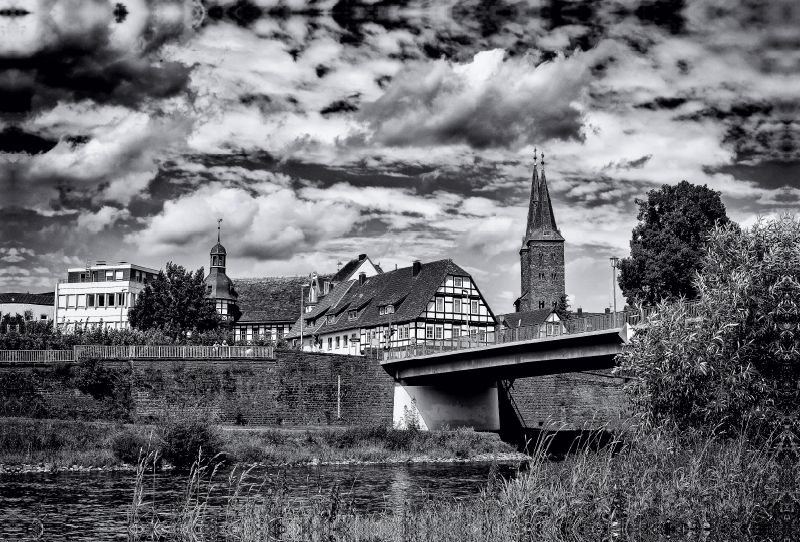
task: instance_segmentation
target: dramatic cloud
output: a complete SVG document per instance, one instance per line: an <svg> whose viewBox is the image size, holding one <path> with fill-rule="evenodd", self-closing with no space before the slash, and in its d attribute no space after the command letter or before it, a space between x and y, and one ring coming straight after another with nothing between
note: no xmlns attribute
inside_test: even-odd
<svg viewBox="0 0 800 542"><path fill-rule="evenodd" d="M537 66L533 57L510 58L505 60L503 49L477 53L471 63L459 64L442 60L418 64L397 75L384 95L375 102L363 106L359 117L374 129L374 139L384 144L422 146L465 143L476 148L517 146L552 139L580 139L581 115L576 103L588 81L590 56L579 52L569 57L561 56Z"/></svg>

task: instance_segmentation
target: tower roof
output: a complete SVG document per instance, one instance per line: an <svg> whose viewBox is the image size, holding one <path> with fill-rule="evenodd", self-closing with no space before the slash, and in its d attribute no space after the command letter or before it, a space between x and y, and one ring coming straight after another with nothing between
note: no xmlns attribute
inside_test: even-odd
<svg viewBox="0 0 800 542"><path fill-rule="evenodd" d="M541 155L541 178L539 178L535 161L532 182L531 196L528 215L526 232L523 241L523 249L531 240L541 240L564 241L556 224L547 186L544 165L544 154Z"/></svg>
<svg viewBox="0 0 800 542"><path fill-rule="evenodd" d="M219 242L213 247L212 248L210 254L213 255L226 255L226 250L223 245L222 246Z"/></svg>

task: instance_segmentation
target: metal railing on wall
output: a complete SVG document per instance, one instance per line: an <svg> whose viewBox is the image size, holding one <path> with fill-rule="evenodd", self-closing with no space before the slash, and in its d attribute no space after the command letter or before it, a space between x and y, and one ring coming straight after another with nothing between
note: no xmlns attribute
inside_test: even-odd
<svg viewBox="0 0 800 542"><path fill-rule="evenodd" d="M70 350L0 350L0 363L48 363L76 361L82 359L176 359L274 359L274 348L270 346L148 346L140 345L116 346L76 345Z"/></svg>
<svg viewBox="0 0 800 542"><path fill-rule="evenodd" d="M417 340L415 344L396 346L384 350L383 360L390 360L429 355L458 350L483 348L500 344L536 340L565 335L615 329L621 329L626 324L633 326L644 324L651 316L657 312L656 307L645 307L637 311L621 311L566 320L558 322L551 322L530 326L510 327L494 332L451 339L433 339ZM686 303L686 319L698 319L698 303Z"/></svg>
<svg viewBox="0 0 800 542"><path fill-rule="evenodd" d="M74 355L72 350L0 350L0 362L9 363L43 363L66 362L74 360Z"/></svg>
<svg viewBox="0 0 800 542"><path fill-rule="evenodd" d="M108 346L80 345L74 347L75 360L88 358L99 359L206 359L219 358L224 359L241 358L274 359L274 351L272 346L198 346L178 345L156 346L139 345L121 346Z"/></svg>

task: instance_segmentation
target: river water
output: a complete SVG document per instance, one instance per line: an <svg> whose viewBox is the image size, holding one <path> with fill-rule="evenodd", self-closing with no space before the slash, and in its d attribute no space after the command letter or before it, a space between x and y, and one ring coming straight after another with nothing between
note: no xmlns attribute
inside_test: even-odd
<svg viewBox="0 0 800 542"><path fill-rule="evenodd" d="M55 541L106 541L126 539L126 516L133 498L134 473L45 473L0 475L0 541L33 538L41 533L40 540ZM283 474L289 497L293 503L301 504L318 493L329 494L333 486L338 483L344 502L352 502L355 509L366 513L401 508L407 502L432 496L457 499L476 495L487 483L490 468L489 464L457 463L434 464L412 463L410 464L319 466L293 467L282 470L265 468L250 472L250 480L275 479ZM188 476L184 474L160 473L146 477L147 494L154 488L157 499L167 506L179 502L184 494ZM515 475L514 467L501 465L498 473L507 478ZM227 483L227 473L218 473L215 478L221 486ZM222 502L223 489L211 503Z"/></svg>

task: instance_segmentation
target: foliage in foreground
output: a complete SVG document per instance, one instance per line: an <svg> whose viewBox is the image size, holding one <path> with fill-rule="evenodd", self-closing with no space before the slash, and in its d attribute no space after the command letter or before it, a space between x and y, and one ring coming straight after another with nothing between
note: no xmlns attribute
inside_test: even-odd
<svg viewBox="0 0 800 542"><path fill-rule="evenodd" d="M750 447L744 438L706 439L694 434L689 440L661 430L645 438L628 435L628 442L616 454L612 446L595 453L587 448L558 463L546 460L545 448L536 449L528 468L508 482L491 473L486 488L473 498L459 501L430 499L376 514L358 513L338 485L321 489L302 503L292 498L283 478L255 480L247 472L233 473L226 482L213 479L214 471L205 467L193 468L184 500L172 512L156 508L144 489L148 461L140 462L134 501L129 513L129 533L131 540L162 539L197 541L224 539L246 542L260 540L313 541L482 541L587 540L643 540L642 534L661 535L668 524L678 531L692 527L696 532L706 526L713 539L734 535L745 525L762 517L770 497L767 488L775 486L776 466L764 449ZM208 504L214 484L222 494L224 504L219 507Z"/></svg>
<svg viewBox="0 0 800 542"><path fill-rule="evenodd" d="M637 411L648 425L674 424L681 429L705 429L730 434L745 430L762 439L775 432L788 420L797 429L800 411L797 382L800 359L800 222L789 217L778 220L758 223L744 232L734 227L716 228L711 235L696 285L699 295L696 307L691 309L683 301L660 305L657 313L618 358L618 373L634 377L626 387Z"/></svg>

